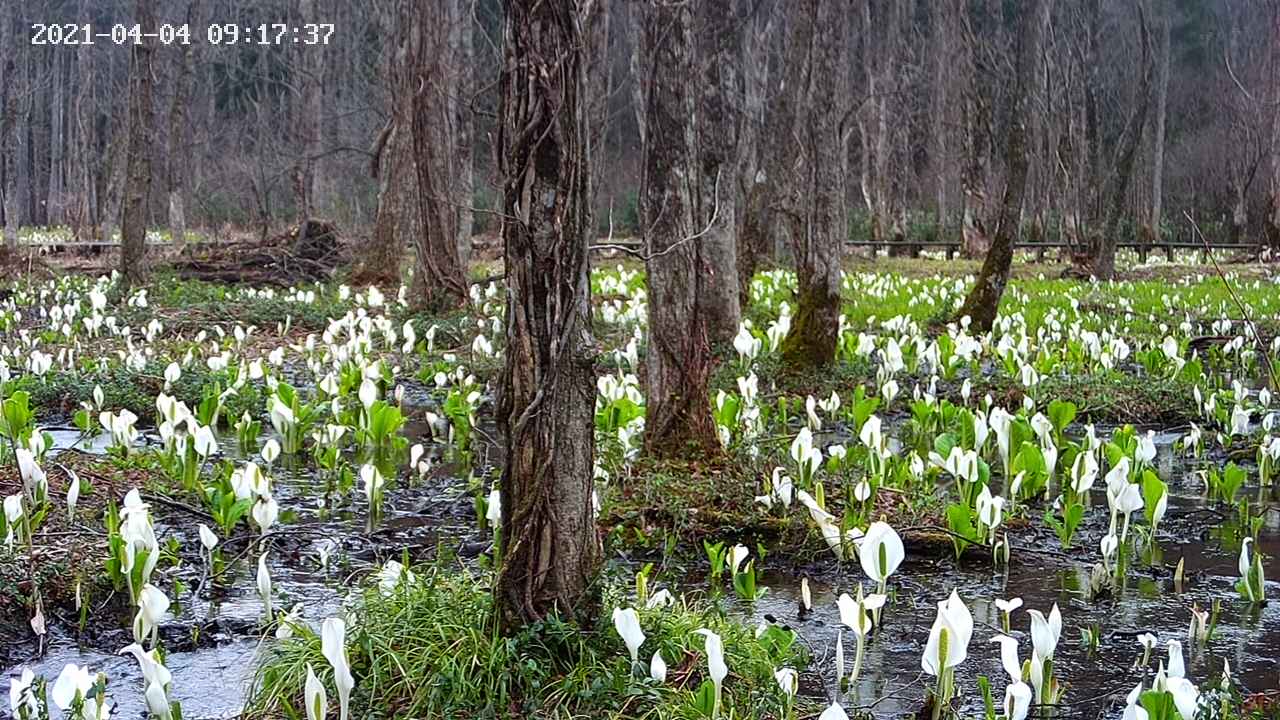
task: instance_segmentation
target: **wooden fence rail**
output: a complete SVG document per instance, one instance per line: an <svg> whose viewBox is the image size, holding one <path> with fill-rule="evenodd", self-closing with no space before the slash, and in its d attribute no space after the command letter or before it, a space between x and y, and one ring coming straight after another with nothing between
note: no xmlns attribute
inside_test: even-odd
<svg viewBox="0 0 1280 720"><path fill-rule="evenodd" d="M846 247L870 247L878 249L898 248L906 252L944 250L948 260L953 259L960 249L962 243L958 240L898 241L851 239L846 241ZM1163 251L1168 261L1172 262L1175 250L1199 251L1207 262L1203 244L1181 241L1169 241L1151 244L1134 241L1117 242L1117 247L1138 250L1144 262L1149 252ZM1080 246L1067 242L1050 241L1046 242L1015 242L1015 250L1037 250L1037 261L1043 261L1046 250L1074 249ZM599 251L612 250L634 253L643 252L643 243L634 240L616 241L607 244L595 245L590 249ZM1242 251L1255 250L1258 245L1247 243L1219 243L1210 245L1213 251Z"/></svg>

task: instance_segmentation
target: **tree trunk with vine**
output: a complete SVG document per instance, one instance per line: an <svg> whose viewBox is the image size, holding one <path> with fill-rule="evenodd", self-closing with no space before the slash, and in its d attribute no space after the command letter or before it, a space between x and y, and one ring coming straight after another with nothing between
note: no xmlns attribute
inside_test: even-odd
<svg viewBox="0 0 1280 720"><path fill-rule="evenodd" d="M508 632L555 614L583 619L595 610L590 590L602 553L593 510L595 363L597 352L590 321L588 243L592 231L582 28L584 6L577 0L547 0L535 3L507 0L505 4L505 56L500 81L500 121L497 140L503 196L502 231L507 290L506 355L495 409L506 452L501 480L503 556L495 590L501 624Z"/></svg>

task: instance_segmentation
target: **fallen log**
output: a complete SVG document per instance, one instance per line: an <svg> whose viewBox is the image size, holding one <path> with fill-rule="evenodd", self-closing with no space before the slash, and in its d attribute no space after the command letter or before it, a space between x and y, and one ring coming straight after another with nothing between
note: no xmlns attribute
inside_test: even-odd
<svg viewBox="0 0 1280 720"><path fill-rule="evenodd" d="M203 246L198 244L189 246L169 266L181 278L233 284L269 285L283 287L314 282L325 282L333 277L337 269L349 260L347 248L340 240L336 226L323 220L308 219L284 232L267 239Z"/></svg>

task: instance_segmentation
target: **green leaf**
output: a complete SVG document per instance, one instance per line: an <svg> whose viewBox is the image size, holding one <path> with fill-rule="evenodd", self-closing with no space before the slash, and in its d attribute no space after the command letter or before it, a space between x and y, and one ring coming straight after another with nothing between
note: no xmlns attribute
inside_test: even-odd
<svg viewBox="0 0 1280 720"><path fill-rule="evenodd" d="M1047 410L1047 416L1050 420L1056 432L1059 436L1064 432L1066 427L1074 420L1077 414L1077 406L1072 402L1060 400L1054 400L1049 403Z"/></svg>
<svg viewBox="0 0 1280 720"><path fill-rule="evenodd" d="M693 695L692 700L693 708L697 714L703 717L713 717L715 710L715 690L714 685L711 680L705 680Z"/></svg>
<svg viewBox="0 0 1280 720"><path fill-rule="evenodd" d="M994 700L990 682L988 676L981 675L976 679L983 699L985 715L986 720L995 720L996 716Z"/></svg>
<svg viewBox="0 0 1280 720"><path fill-rule="evenodd" d="M1144 512L1149 524L1154 525L1154 514L1158 503L1167 492L1167 484L1158 477L1155 472L1148 469L1143 473L1142 490L1144 501Z"/></svg>
<svg viewBox="0 0 1280 720"><path fill-rule="evenodd" d="M763 633L757 638L757 642L767 653L770 659L776 664L784 662L791 657L791 652L797 638L795 632L776 624L769 623Z"/></svg>
<svg viewBox="0 0 1280 720"><path fill-rule="evenodd" d="M979 540L973 522L971 509L967 504L953 503L948 505L946 513L948 528L954 534L951 538L958 558L970 544Z"/></svg>
<svg viewBox="0 0 1280 720"><path fill-rule="evenodd" d="M1140 700L1142 707L1147 710L1149 720L1173 720L1177 714L1172 694L1166 691L1149 690L1142 693Z"/></svg>
<svg viewBox="0 0 1280 720"><path fill-rule="evenodd" d="M1225 502L1229 504L1234 502L1235 495L1244 484L1247 478L1247 473L1245 469L1231 462L1224 469L1221 476L1219 487L1221 499Z"/></svg>
<svg viewBox="0 0 1280 720"><path fill-rule="evenodd" d="M935 437L934 442L934 451L938 453L944 460L950 455L952 449L958 444L956 436L952 433L944 433Z"/></svg>

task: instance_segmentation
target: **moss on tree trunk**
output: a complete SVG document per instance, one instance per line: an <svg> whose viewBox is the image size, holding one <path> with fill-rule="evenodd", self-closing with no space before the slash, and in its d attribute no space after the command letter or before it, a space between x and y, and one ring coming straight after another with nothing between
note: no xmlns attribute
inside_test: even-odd
<svg viewBox="0 0 1280 720"><path fill-rule="evenodd" d="M794 369L810 369L824 366L834 362L839 318L839 295L830 293L824 288L803 282L797 296L797 309L792 319L791 329L780 347L785 365Z"/></svg>

